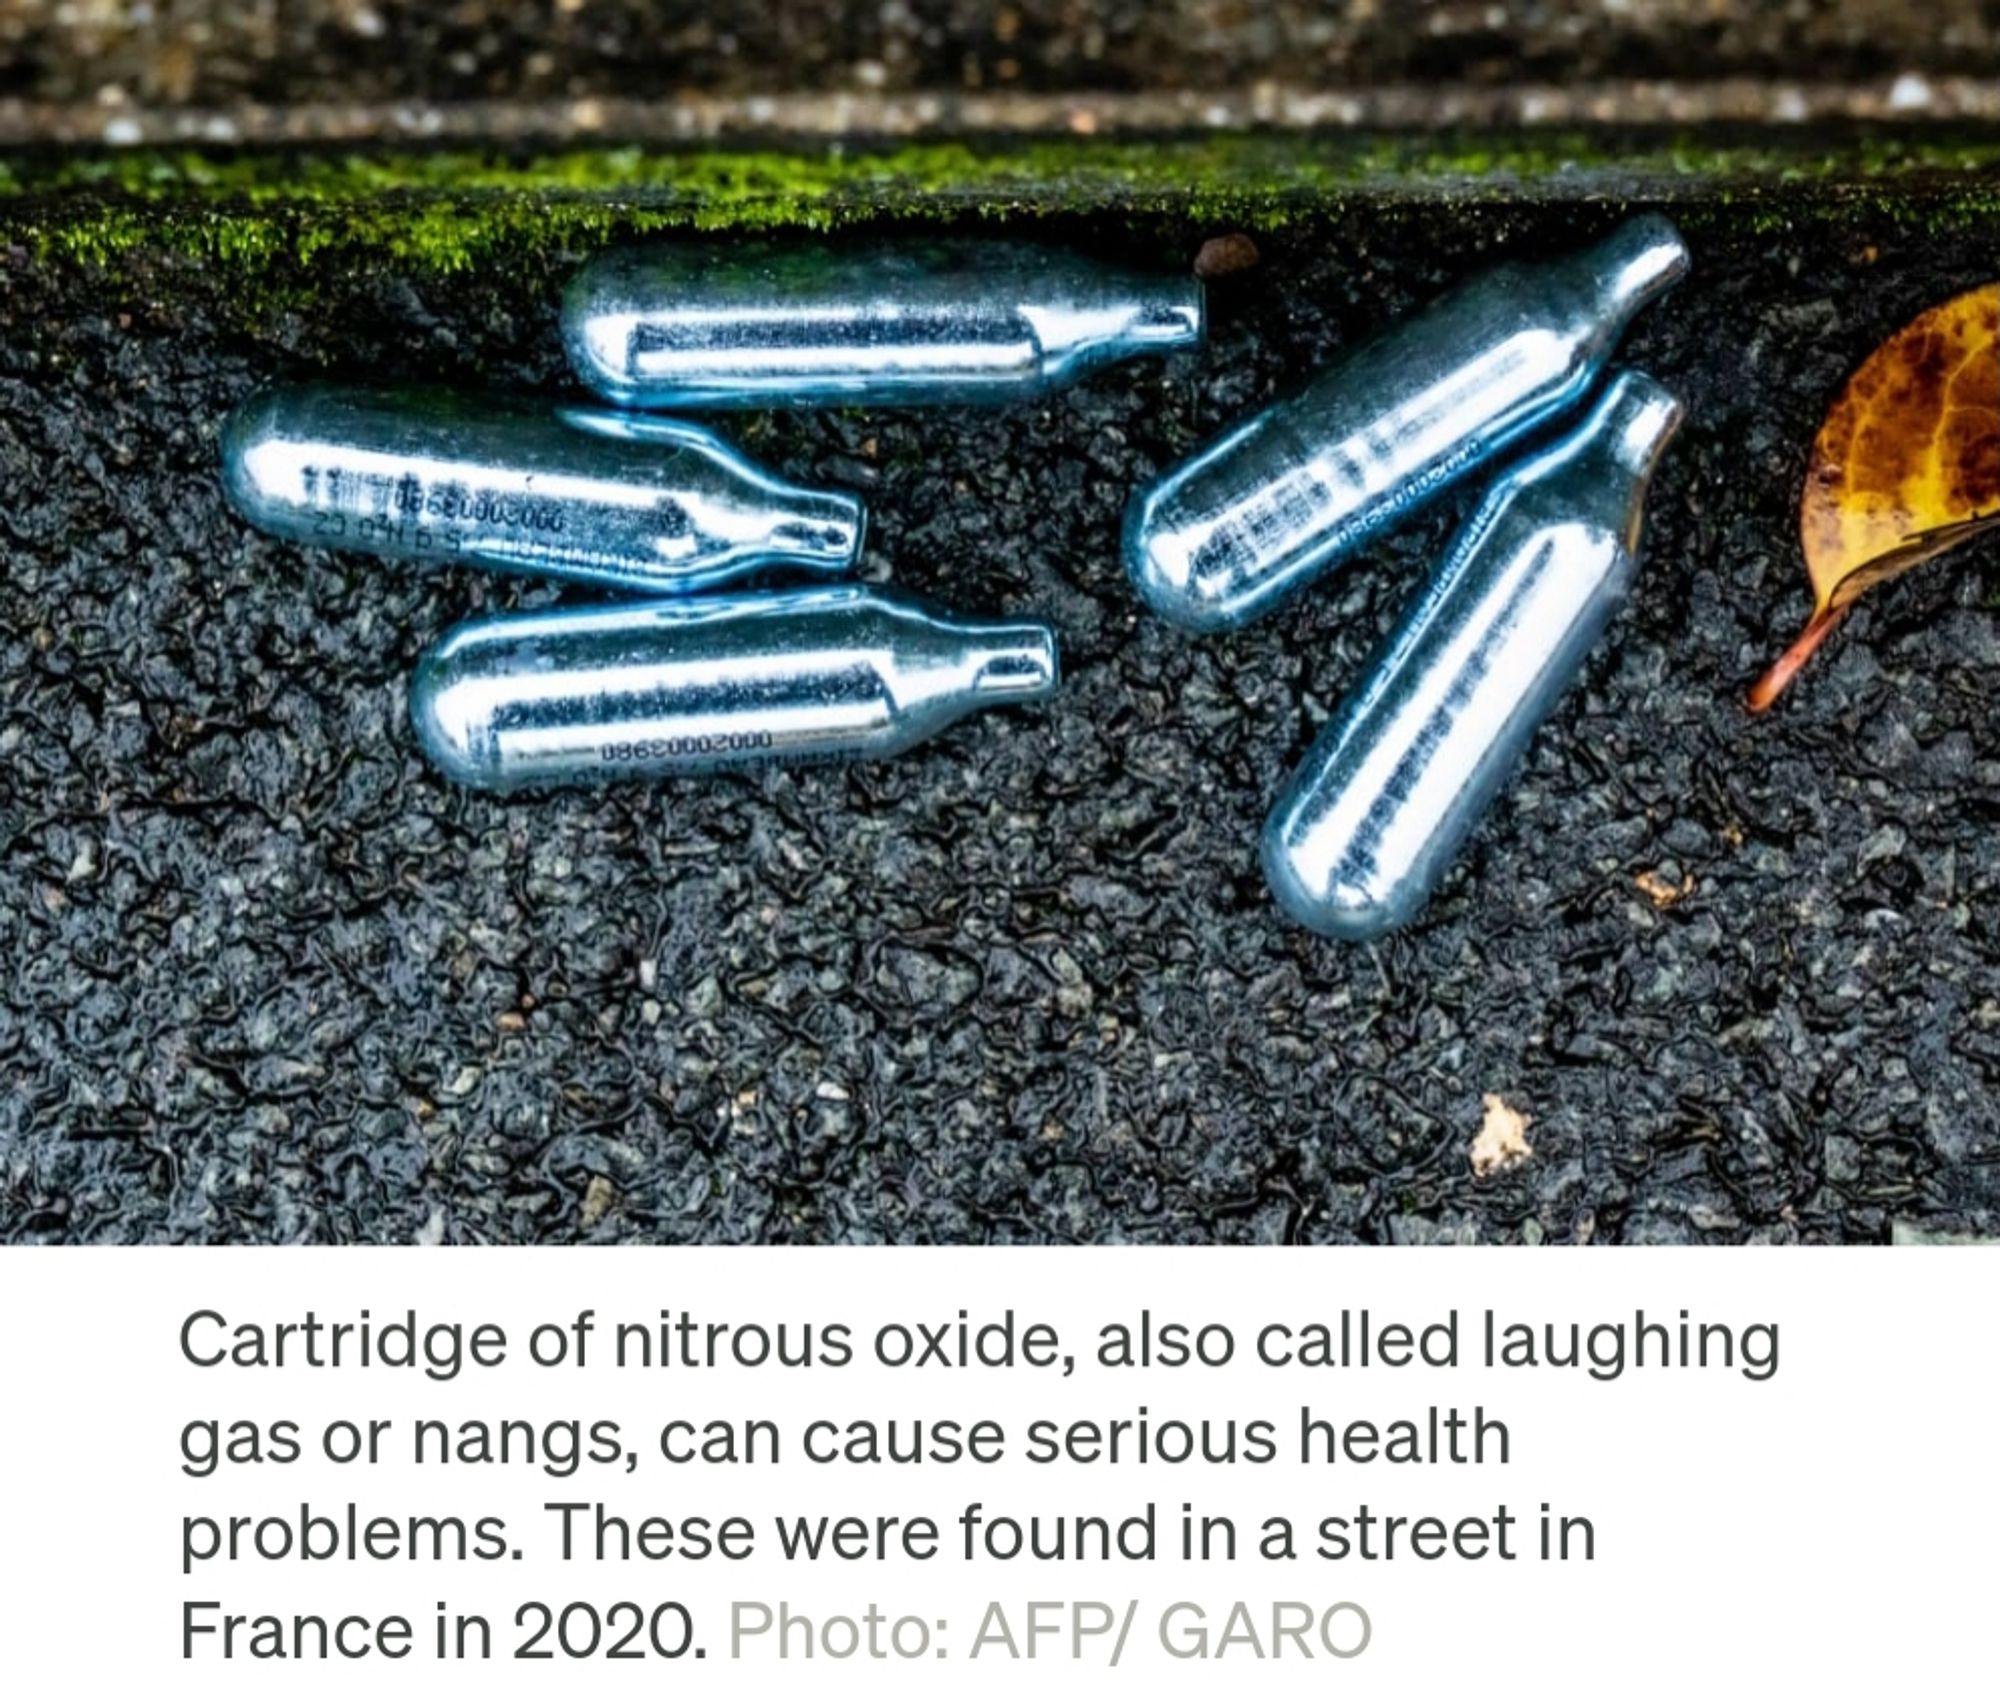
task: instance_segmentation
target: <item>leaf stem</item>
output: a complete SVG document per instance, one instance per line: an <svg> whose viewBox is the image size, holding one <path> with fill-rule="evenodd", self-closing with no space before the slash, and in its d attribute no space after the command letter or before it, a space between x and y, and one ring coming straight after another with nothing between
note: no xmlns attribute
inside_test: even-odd
<svg viewBox="0 0 2000 1708"><path fill-rule="evenodd" d="M1816 611L1796 640L1753 686L1746 698L1747 708L1754 713L1762 713L1769 708L1839 623L1849 607L1844 606Z"/></svg>

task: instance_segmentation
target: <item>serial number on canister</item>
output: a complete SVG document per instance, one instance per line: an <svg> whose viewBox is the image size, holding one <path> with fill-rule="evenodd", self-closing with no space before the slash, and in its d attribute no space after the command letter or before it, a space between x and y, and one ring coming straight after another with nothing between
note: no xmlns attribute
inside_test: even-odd
<svg viewBox="0 0 2000 1708"><path fill-rule="evenodd" d="M299 471L303 496L319 520L359 513L383 518L427 516L442 521L467 522L558 533L565 528L565 508L557 501L518 494L470 489L458 484L427 485L418 475L409 472L397 477L357 473L337 467L323 470L311 465Z"/></svg>
<svg viewBox="0 0 2000 1708"><path fill-rule="evenodd" d="M767 731L746 731L735 733L648 738L602 743L599 749L600 759L608 765L707 754L743 753L771 749L775 738Z"/></svg>

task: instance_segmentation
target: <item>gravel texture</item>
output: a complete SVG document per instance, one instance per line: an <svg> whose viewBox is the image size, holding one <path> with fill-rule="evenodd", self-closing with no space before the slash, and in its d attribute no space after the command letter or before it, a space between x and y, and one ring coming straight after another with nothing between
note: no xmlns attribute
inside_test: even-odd
<svg viewBox="0 0 2000 1708"><path fill-rule="evenodd" d="M1775 715L1750 720L1739 693L1805 613L1794 521L1808 440L1844 374L1915 310L1991 275L1990 228L1872 199L1832 197L1786 224L1698 202L1684 209L1698 276L1639 323L1626 353L1685 393L1693 417L1658 483L1642 589L1421 926L1371 950L1317 942L1280 922L1256 872L1254 833L1280 781L1448 536L1466 493L1252 632L1199 641L1141 616L1115 562L1119 511L1136 481L1494 253L1552 253L1603 228L1615 208L1366 204L1256 234L1260 264L1214 283L1208 352L1114 371L1043 406L996 414L811 413L730 422L753 452L799 475L863 488L875 511L867 572L978 612L1042 612L1063 634L1068 681L1049 708L987 717L896 763L495 803L445 786L407 733L402 683L420 648L465 612L548 599L548 589L305 550L256 536L226 510L213 472L220 420L256 381L322 369L559 387L553 307L574 255L453 279L350 273L318 309L251 330L200 269L128 259L106 273L0 257L0 1234L14 1240L1859 1241L2000 1232L2000 616L1994 547L1973 547L1871 597ZM1213 227L1108 214L1044 226L1112 256L1186 266ZM1467 1157L1488 1092L1528 1115L1532 1161L1482 1181Z"/></svg>

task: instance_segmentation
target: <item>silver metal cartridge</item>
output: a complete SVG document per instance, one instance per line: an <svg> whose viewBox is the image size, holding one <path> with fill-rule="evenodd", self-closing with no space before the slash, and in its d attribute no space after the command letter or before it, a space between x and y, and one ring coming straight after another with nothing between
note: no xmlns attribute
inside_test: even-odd
<svg viewBox="0 0 2000 1708"><path fill-rule="evenodd" d="M851 568L858 558L866 522L861 499L847 492L800 487L770 475L701 426L605 410L456 393L442 388L311 384L262 390L233 412L223 433L223 482L231 502L254 525L297 541L664 594L697 591L776 563L832 574Z"/></svg>
<svg viewBox="0 0 2000 1708"><path fill-rule="evenodd" d="M832 404L908 405L1004 403L1041 396L1111 361L1198 344L1204 325L1204 289L1198 279L1113 268L1065 250L1009 242L933 239L844 248L754 243L673 242L608 252L583 267L566 292L561 326L573 369L584 384L617 404L720 410Z"/></svg>
<svg viewBox="0 0 2000 1708"><path fill-rule="evenodd" d="M1046 698L1058 683L1057 647L1052 630L1039 623L972 620L863 585L576 608L471 620L452 630L420 660L410 688L411 716L424 750L456 783L492 791L791 763L877 758L899 753L974 710Z"/></svg>
<svg viewBox="0 0 2000 1708"><path fill-rule="evenodd" d="M1263 829L1262 865L1279 905L1293 920L1323 935L1364 942L1412 921L1624 598L1638 563L1644 500L1654 465L1682 419L1676 398L1642 373L1618 372L1579 426L1499 480L1381 652L1288 781Z"/></svg>
<svg viewBox="0 0 2000 1708"><path fill-rule="evenodd" d="M1687 272L1689 252L1668 220L1648 214L1628 221L1593 248L1549 264L1503 264L1344 357L1295 396L1269 407L1135 494L1124 524L1126 570L1144 599L1161 617L1191 630L1237 628L1268 610L1468 471L1584 398L1634 313Z"/></svg>

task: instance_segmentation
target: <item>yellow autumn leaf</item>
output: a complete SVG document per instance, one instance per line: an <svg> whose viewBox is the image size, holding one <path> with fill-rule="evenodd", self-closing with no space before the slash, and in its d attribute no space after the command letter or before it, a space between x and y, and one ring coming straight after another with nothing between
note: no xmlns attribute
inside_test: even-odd
<svg viewBox="0 0 2000 1708"><path fill-rule="evenodd" d="M1748 702L1752 711L1766 710L1862 593L2000 522L2000 284L1995 282L1929 309L1881 345L1857 371L1827 416L1815 441L1801 512L1801 542L1816 603L1801 635L1751 690Z"/></svg>

